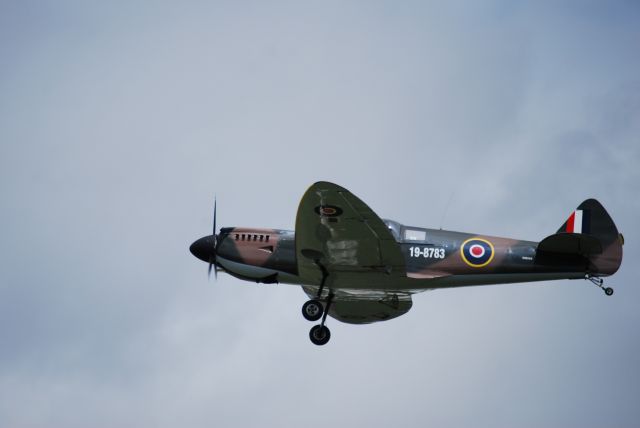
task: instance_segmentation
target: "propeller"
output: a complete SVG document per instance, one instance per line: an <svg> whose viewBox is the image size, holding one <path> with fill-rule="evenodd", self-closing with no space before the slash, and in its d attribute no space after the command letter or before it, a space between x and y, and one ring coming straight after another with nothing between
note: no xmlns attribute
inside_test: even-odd
<svg viewBox="0 0 640 428"><path fill-rule="evenodd" d="M217 204L214 197L213 228L213 234L201 238L192 243L190 247L190 251L194 256L208 264L208 277L210 278L212 270L215 270L215 277L217 280L217 256L218 236L216 233L217 227L217 223L216 219L217 215Z"/></svg>
<svg viewBox="0 0 640 428"><path fill-rule="evenodd" d="M217 238L216 231L217 204L216 196L214 199L213 222L213 241L214 251L210 255L209 259L208 274L208 278L210 279L212 269L216 263ZM217 267L214 271L214 278L217 282Z"/></svg>

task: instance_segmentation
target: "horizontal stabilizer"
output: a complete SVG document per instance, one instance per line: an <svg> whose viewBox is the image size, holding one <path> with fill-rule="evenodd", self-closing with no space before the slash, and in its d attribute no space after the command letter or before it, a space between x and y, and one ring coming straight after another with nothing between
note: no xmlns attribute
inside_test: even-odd
<svg viewBox="0 0 640 428"><path fill-rule="evenodd" d="M599 239L591 235L579 233L558 233L547 237L538 244L537 251L562 254L570 254L579 255L587 257L600 254L604 251Z"/></svg>

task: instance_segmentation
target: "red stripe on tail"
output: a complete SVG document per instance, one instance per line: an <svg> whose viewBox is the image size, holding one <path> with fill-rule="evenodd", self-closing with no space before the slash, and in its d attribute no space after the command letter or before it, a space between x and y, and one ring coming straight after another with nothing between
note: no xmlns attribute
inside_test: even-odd
<svg viewBox="0 0 640 428"><path fill-rule="evenodd" d="M570 216L567 221L567 225L566 230L567 233L572 233L574 232L575 212L575 210Z"/></svg>

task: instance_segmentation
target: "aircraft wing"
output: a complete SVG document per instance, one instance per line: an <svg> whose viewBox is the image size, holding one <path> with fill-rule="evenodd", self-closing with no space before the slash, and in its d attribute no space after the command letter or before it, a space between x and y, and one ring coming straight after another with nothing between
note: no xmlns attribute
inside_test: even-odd
<svg viewBox="0 0 640 428"><path fill-rule="evenodd" d="M310 187L303 196L297 212L295 234L296 252L299 275L309 284L319 284L322 277L322 269L326 269L329 288L333 289L354 287L361 288L368 285L372 288L381 287L397 278L405 278L405 264L400 247L383 221L364 202L347 190L335 184L327 182L317 182Z"/></svg>

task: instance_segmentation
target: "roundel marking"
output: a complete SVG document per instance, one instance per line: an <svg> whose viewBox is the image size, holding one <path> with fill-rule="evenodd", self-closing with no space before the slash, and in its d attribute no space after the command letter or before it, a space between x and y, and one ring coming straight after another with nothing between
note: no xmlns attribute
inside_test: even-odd
<svg viewBox="0 0 640 428"><path fill-rule="evenodd" d="M492 261L495 253L493 244L487 240L479 238L470 238L463 242L460 248L460 253L464 262L470 266L477 268L486 266Z"/></svg>
<svg viewBox="0 0 640 428"><path fill-rule="evenodd" d="M481 258L485 253L485 249L481 245L475 244L471 246L470 245L469 251L472 257L477 258Z"/></svg>
<svg viewBox="0 0 640 428"><path fill-rule="evenodd" d="M341 208L337 206L329 205L319 205L321 206L316 206L314 210L318 215L328 217L333 217L340 216L343 212Z"/></svg>

